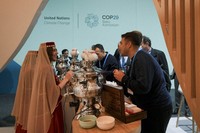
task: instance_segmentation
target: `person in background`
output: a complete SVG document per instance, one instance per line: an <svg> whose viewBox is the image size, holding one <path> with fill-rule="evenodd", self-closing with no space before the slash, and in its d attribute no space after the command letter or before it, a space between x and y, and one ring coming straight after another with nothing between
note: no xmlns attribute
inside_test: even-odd
<svg viewBox="0 0 200 133"><path fill-rule="evenodd" d="M114 69L118 69L119 67L118 63L115 57L112 55L106 52L105 51L103 45L99 44L96 44L92 46L92 50L94 50L98 57L98 61L95 63L95 67L96 65L97 67L102 69L103 71L103 73L102 73L104 77L107 81L114 81L113 72Z"/></svg>
<svg viewBox="0 0 200 133"><path fill-rule="evenodd" d="M125 73L126 73L130 66L130 62L131 64L130 59L128 56L121 56L121 54L120 54L118 49L117 48L114 54L114 55L117 60L119 65L119 69L123 71ZM128 90L130 89L124 87L123 85L124 94L127 98L130 97L131 93L132 92ZM118 85L122 86L121 83L115 80L115 81Z"/></svg>
<svg viewBox="0 0 200 133"><path fill-rule="evenodd" d="M18 133L26 133L27 131L27 122L29 109L31 93L32 91L32 83L34 72L35 65L37 56L37 51L28 51L22 64L22 66L20 72L18 84L17 90L14 103L12 113L11 113L14 117L15 115L15 125L16 127L15 132Z"/></svg>
<svg viewBox="0 0 200 133"><path fill-rule="evenodd" d="M181 95L178 91L178 88L179 84L178 79L176 75L174 68L171 75L170 74L170 79L173 80L174 79L175 94L175 105L174 109L173 114L177 114L178 112L179 107L180 103Z"/></svg>
<svg viewBox="0 0 200 133"><path fill-rule="evenodd" d="M69 50L68 49L64 49L62 50L62 54L65 58L69 58L71 60L73 58L69 56Z"/></svg>
<svg viewBox="0 0 200 133"><path fill-rule="evenodd" d="M133 103L143 110L147 111L147 118L142 120L141 125L141 133L165 133L169 121L172 113L172 102L171 97L168 92L166 88L165 82L164 75L161 68L158 63L151 55L144 51L139 49L142 39L142 33L138 31L132 31L121 35L121 40L118 46L119 51L122 56L128 56L131 60L131 65L129 69L126 74L118 69L114 70L114 76L125 88L129 88L133 91L133 95L130 97Z"/></svg>
<svg viewBox="0 0 200 133"><path fill-rule="evenodd" d="M57 60L55 65L57 73L57 75L62 76L62 74L66 72L67 70L68 72L68 68L69 69L72 57L69 56L69 52L68 49L64 49L63 48L62 53L58 59Z"/></svg>
<svg viewBox="0 0 200 133"><path fill-rule="evenodd" d="M71 62L72 57L69 56L69 50L67 49L63 49L62 51L62 55L68 65L70 65L70 60Z"/></svg>
<svg viewBox="0 0 200 133"><path fill-rule="evenodd" d="M184 94L182 94L178 91L179 83L175 70L173 69L171 76L170 74L170 79L173 80L174 79L175 94L175 106L173 112L173 114L178 114L178 111L180 106L181 96ZM184 105L184 110L183 110L185 114L185 116L189 117L190 115L191 117L191 112L188 105L186 99L184 102L185 107Z"/></svg>
<svg viewBox="0 0 200 133"><path fill-rule="evenodd" d="M116 49L114 55L118 62L119 68L120 69L124 71L126 73L128 66L129 68L130 62L130 58L129 60L128 56L121 56L118 49Z"/></svg>
<svg viewBox="0 0 200 133"><path fill-rule="evenodd" d="M61 81L59 81L52 67L53 63L57 60L57 54L58 54L55 43L53 42L47 42L41 44L38 52L38 55L34 72L33 84L32 85L32 92L28 117L28 121L27 130L30 133L63 133L64 131L63 118L63 112L61 102L62 97L61 94L61 90L69 81L72 77L73 76L73 72L72 71L68 71L65 76L65 78Z"/></svg>
<svg viewBox="0 0 200 133"><path fill-rule="evenodd" d="M160 65L163 70L164 76L165 76L166 84L168 92L170 92L171 88L171 82L169 74L169 70L167 60L164 52L160 50L152 48L151 40L148 37L144 36L143 37L141 45L142 49L149 53L150 54L155 58Z"/></svg>

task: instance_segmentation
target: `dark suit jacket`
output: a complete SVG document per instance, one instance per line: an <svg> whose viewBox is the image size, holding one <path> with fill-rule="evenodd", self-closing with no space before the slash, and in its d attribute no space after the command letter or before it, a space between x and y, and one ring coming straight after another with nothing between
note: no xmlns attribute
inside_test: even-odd
<svg viewBox="0 0 200 133"><path fill-rule="evenodd" d="M169 75L169 70L167 60L165 55L164 52L159 50L155 49L152 48L151 53L150 53L158 62L163 70Z"/></svg>
<svg viewBox="0 0 200 133"><path fill-rule="evenodd" d="M165 55L163 51L155 49L152 48L151 51L151 53L150 53L157 61L160 65L163 70L165 75L164 74L166 82L167 84L167 88L169 92L171 88L171 83L169 74L169 70L167 60Z"/></svg>
<svg viewBox="0 0 200 133"><path fill-rule="evenodd" d="M97 65L97 67L102 69L103 70L102 73L106 80L110 81L114 81L114 77L113 73L114 69L119 69L119 67L118 63L116 59L113 55L107 53L106 55L101 61L97 61L95 64L96 67ZM109 57L106 58L106 56L107 56Z"/></svg>
<svg viewBox="0 0 200 133"><path fill-rule="evenodd" d="M125 88L129 88L133 91L134 95L132 95L133 101L137 105L141 108L148 111L153 109L160 108L164 108L170 104L171 104L171 98L169 94L166 89L164 75L161 68L154 58L151 56L146 52L142 50L139 50L133 59L131 66L129 70L126 75L122 78L122 83Z"/></svg>
<svg viewBox="0 0 200 133"><path fill-rule="evenodd" d="M118 50L117 48L114 54L114 58L115 57L118 63L120 69L121 67L120 58L121 56ZM130 65L131 63L129 56L125 64L126 68L127 70ZM126 69L125 73L127 71Z"/></svg>

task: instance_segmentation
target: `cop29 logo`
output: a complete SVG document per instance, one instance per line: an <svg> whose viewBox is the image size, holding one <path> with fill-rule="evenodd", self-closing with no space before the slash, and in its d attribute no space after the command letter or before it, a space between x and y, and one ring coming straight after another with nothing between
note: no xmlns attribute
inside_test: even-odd
<svg viewBox="0 0 200 133"><path fill-rule="evenodd" d="M88 27L92 28L97 26L99 24L98 20L99 22L99 19L97 15L92 14L88 14L86 18L85 19L85 23L86 23Z"/></svg>
<svg viewBox="0 0 200 133"><path fill-rule="evenodd" d="M99 20L98 16L91 13L92 14L88 14L85 18L85 23L86 23L88 27L92 28L98 26L99 22L100 21L103 27L104 26L113 26L111 27L115 26L115 27L119 25L118 23L119 17L119 15L105 15L107 14L101 15L101 19L100 17L101 20Z"/></svg>
<svg viewBox="0 0 200 133"><path fill-rule="evenodd" d="M119 18L119 16L117 15L102 15L102 19L105 20L118 20Z"/></svg>

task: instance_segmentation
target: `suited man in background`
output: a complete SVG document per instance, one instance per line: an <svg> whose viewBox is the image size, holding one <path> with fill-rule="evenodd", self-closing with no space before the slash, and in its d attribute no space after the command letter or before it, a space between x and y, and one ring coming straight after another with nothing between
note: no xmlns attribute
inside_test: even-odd
<svg viewBox="0 0 200 133"><path fill-rule="evenodd" d="M153 56L157 61L160 65L163 71L165 77L167 90L170 92L171 88L171 82L169 74L169 70L167 60L164 52L160 50L152 48L151 45L151 41L147 36L143 36L141 46L143 50L144 50Z"/></svg>
<svg viewBox="0 0 200 133"><path fill-rule="evenodd" d="M102 72L104 77L107 81L114 81L115 79L114 80L113 70L118 69L119 67L118 63L115 57L111 54L110 54L104 50L104 48L102 44L94 44L96 45L92 45L92 50L94 50L98 57L98 61L95 64L95 66L103 70Z"/></svg>
<svg viewBox="0 0 200 133"><path fill-rule="evenodd" d="M118 47L115 51L114 55L116 59L117 60L119 65L119 69L123 71L125 73L127 73L128 69L129 70L131 63L131 59L127 56L121 56L120 52L119 54L119 50ZM128 88L127 88L120 83L122 82L118 82L117 79L115 82L119 85L123 87L125 97L126 96L127 97L131 97L132 93L131 95L129 90L128 92Z"/></svg>
<svg viewBox="0 0 200 133"><path fill-rule="evenodd" d="M117 60L119 65L119 69L123 70L126 74L126 72L127 70L130 65L130 58L127 56L121 56L118 49L116 49L114 55Z"/></svg>

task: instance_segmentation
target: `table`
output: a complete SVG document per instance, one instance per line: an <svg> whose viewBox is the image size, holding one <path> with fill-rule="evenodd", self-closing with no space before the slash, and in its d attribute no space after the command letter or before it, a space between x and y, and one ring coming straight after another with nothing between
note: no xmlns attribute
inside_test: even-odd
<svg viewBox="0 0 200 133"><path fill-rule="evenodd" d="M72 133L140 133L141 129L141 120L136 121L129 123L126 124L122 122L117 119L115 119L115 124L114 128L105 131L100 129L96 126L94 128L88 129L84 129L80 127L79 122L77 119L74 119L72 122Z"/></svg>

